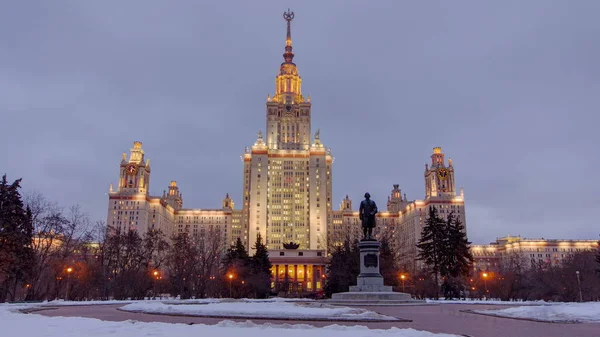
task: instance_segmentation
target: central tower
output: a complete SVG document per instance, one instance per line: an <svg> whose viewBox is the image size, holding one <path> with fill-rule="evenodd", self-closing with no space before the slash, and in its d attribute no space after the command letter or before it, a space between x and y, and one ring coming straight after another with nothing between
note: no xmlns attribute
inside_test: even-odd
<svg viewBox="0 0 600 337"><path fill-rule="evenodd" d="M298 72L297 66L293 61L294 56L291 35L291 22L294 17L294 13L289 11L282 14L287 23L287 31L285 51L283 55L284 61L281 65L279 72L275 80L275 93L272 98L269 94L267 101L266 109L267 117L267 144L270 149L295 150L308 150L310 146L311 127L310 122L311 108L310 99L306 100L302 94L302 80Z"/></svg>
<svg viewBox="0 0 600 337"><path fill-rule="evenodd" d="M295 14L289 10L282 15L287 25L285 51L283 55L284 60L275 79L275 95L268 95L266 105L266 136L259 132L255 144L246 150L243 157L244 163L244 200L242 220L244 229L244 241L247 247L252 247L259 233L270 250L282 249L284 244L292 242L299 245L299 249L323 250L327 248L327 232L331 219L331 167L333 159L328 149L321 143L319 130L315 134L311 144L311 107L310 98L305 99L302 93L302 80L295 65L291 34L291 24Z"/></svg>

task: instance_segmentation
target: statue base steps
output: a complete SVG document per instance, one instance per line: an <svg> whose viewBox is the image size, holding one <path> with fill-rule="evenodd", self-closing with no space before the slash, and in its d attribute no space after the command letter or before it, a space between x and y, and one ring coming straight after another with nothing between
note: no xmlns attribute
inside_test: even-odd
<svg viewBox="0 0 600 337"><path fill-rule="evenodd" d="M412 299L411 294L396 292L384 292L376 291L372 292L366 291L355 292L354 290L349 292L339 293L332 294L332 299L327 301L329 304L351 306L381 306L404 305L424 304L425 301Z"/></svg>

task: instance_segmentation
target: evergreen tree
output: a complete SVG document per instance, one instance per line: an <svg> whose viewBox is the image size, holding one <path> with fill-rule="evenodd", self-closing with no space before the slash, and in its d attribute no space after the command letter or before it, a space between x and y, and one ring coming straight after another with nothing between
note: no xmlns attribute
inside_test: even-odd
<svg viewBox="0 0 600 337"><path fill-rule="evenodd" d="M335 247L331 253L331 258L330 263L327 267L327 275L328 275L324 289L326 296L330 297L334 293L349 291L349 287L352 285L356 285L357 279L360 272L360 252L358 248L358 241L352 242L347 238L342 245Z"/></svg>
<svg viewBox="0 0 600 337"><path fill-rule="evenodd" d="M463 278L469 275L471 265L473 261L473 258L469 248L470 243L467 239L462 221L451 212L447 217L446 221L443 221L443 231L445 236L444 245L442 251L440 270L440 275L443 279L442 287L445 298L456 298L460 297L461 293L464 289Z"/></svg>
<svg viewBox="0 0 600 337"><path fill-rule="evenodd" d="M473 262L473 257L470 251L470 243L466 236L466 232L462 223L459 218L452 213L449 213L446 223L448 236L446 248L445 262L447 274L443 276L457 277L469 275L470 268Z"/></svg>
<svg viewBox="0 0 600 337"><path fill-rule="evenodd" d="M399 283L399 268L395 256L395 252L392 247L387 237L382 237L380 241L381 246L379 252L380 252L379 259L380 268L380 272L384 279L384 284L391 286L397 286Z"/></svg>
<svg viewBox="0 0 600 337"><path fill-rule="evenodd" d="M34 262L34 253L32 247L33 232L32 215L30 209L24 207L19 190L21 179L16 180L10 185L5 174L0 182L0 302L5 301L10 293L11 300L14 300L15 295L18 284L24 281L30 268Z"/></svg>
<svg viewBox="0 0 600 337"><path fill-rule="evenodd" d="M447 273L443 263L446 252L447 232L445 222L439 216L436 208L430 205L429 213L422 231L421 237L417 245L418 251L418 259L422 260L430 269L431 274L433 275L436 286L439 285L439 278L441 273ZM437 294L436 298L440 296Z"/></svg>
<svg viewBox="0 0 600 337"><path fill-rule="evenodd" d="M598 248L597 250L595 259L598 264L599 269L598 267L597 271L598 275L600 276L600 239L598 242Z"/></svg>
<svg viewBox="0 0 600 337"><path fill-rule="evenodd" d="M250 258L240 238L238 237L236 244L230 247L222 261L223 269L223 281L228 284L228 289L223 289L224 294L238 297L242 296L246 296L248 292L248 288L245 282L249 277Z"/></svg>
<svg viewBox="0 0 600 337"><path fill-rule="evenodd" d="M260 232L257 236L256 242L254 247L255 253L251 260L251 268L250 281L252 289L256 298L265 298L269 295L271 287L271 265L267 248L265 244L263 244Z"/></svg>

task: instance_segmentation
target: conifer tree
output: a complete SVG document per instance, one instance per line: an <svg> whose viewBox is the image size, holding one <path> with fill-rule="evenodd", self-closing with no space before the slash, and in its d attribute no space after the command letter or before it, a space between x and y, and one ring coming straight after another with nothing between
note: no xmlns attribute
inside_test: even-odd
<svg viewBox="0 0 600 337"><path fill-rule="evenodd" d="M422 260L430 269L430 271L434 278L436 286L439 285L439 278L441 273L445 273L446 271L444 264L444 257L446 253L446 241L447 233L445 223L439 216L436 208L430 205L428 217L425 222L420 239L417 245L418 251L418 259Z"/></svg>
<svg viewBox="0 0 600 337"><path fill-rule="evenodd" d="M384 284L390 286L397 286L399 282L399 270L397 260L395 257L395 252L390 242L388 237L382 237L380 240L380 254L379 256L380 272L384 279Z"/></svg>
<svg viewBox="0 0 600 337"><path fill-rule="evenodd" d="M452 213L449 213L445 222L446 243L442 260L442 265L440 269L440 274L444 279L442 286L445 298L454 298L459 297L464 288L463 278L469 274L473 258L469 248L470 243L467 239L464 227L459 218Z"/></svg>
<svg viewBox="0 0 600 337"><path fill-rule="evenodd" d="M222 263L223 267L223 279L229 286L228 290L224 292L233 296L246 296L248 288L244 281L248 280L250 263L250 258L240 238L238 237L236 244L230 247L227 251ZM229 291L233 288L236 291Z"/></svg>
<svg viewBox="0 0 600 337"><path fill-rule="evenodd" d="M0 302L5 301L10 293L11 300L14 300L15 295L18 284L24 280L30 268L33 264L34 254L32 247L33 231L32 216L29 208L25 208L19 191L21 179L16 180L10 185L5 174L0 182Z"/></svg>
<svg viewBox="0 0 600 337"><path fill-rule="evenodd" d="M469 274L470 268L473 262L473 257L470 251L470 246L471 242L468 241L464 227L459 218L452 213L450 213L446 221L448 236L446 249L447 253L445 258L445 262L448 276L455 277L466 276Z"/></svg>
<svg viewBox="0 0 600 337"><path fill-rule="evenodd" d="M600 276L600 239L598 242L598 248L596 253L596 257L595 258L599 268L597 270L598 275Z"/></svg>
<svg viewBox="0 0 600 337"><path fill-rule="evenodd" d="M272 267L266 245L262 242L262 238L259 232L254 246L255 252L254 256L251 259L251 272L250 277L252 289L256 298L266 298L270 292L271 284L271 267Z"/></svg>
<svg viewBox="0 0 600 337"><path fill-rule="evenodd" d="M350 285L355 285L360 271L360 254L357 241L352 242L347 238L342 245L336 247L332 250L330 263L327 267L327 275L328 275L324 289L326 296L330 297L334 293L350 291L349 290Z"/></svg>

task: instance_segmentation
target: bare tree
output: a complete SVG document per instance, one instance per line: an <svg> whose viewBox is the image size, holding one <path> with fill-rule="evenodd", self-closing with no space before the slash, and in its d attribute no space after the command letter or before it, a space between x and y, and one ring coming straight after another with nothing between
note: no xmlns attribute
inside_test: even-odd
<svg viewBox="0 0 600 337"><path fill-rule="evenodd" d="M209 229L200 233L204 234L195 239L198 253L198 263L197 272L198 276L196 280L196 295L201 298L209 296L213 296L218 292L219 288L217 283L219 272L220 263L224 254L223 245L224 241L223 234L219 228L209 228Z"/></svg>
<svg viewBox="0 0 600 337"><path fill-rule="evenodd" d="M88 215L84 213L79 205L71 206L66 214L57 204L48 200L43 194L33 191L25 195L25 203L31 210L34 229L32 247L35 253L34 268L28 279L26 299L31 300L47 299L51 297L58 297L60 289L64 283L65 276L70 279L73 268L75 262L74 255L89 238L90 230L90 223ZM70 267L71 272L65 272Z"/></svg>
<svg viewBox="0 0 600 337"><path fill-rule="evenodd" d="M138 299L143 299L152 286L151 277L152 271L160 268L165 259L166 253L169 246L162 231L152 231L145 234L142 238L137 231L131 230L124 232L119 229L109 229L110 235L107 236L103 249L104 268L106 268L110 286L110 290L116 299L123 299L127 298Z"/></svg>

